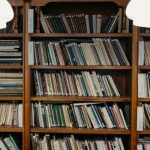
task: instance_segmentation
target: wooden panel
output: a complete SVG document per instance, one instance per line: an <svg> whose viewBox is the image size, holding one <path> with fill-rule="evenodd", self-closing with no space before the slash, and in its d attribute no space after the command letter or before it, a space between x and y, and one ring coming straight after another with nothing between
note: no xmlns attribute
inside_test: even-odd
<svg viewBox="0 0 150 150"><path fill-rule="evenodd" d="M104 34L106 33L96 34L94 34L90 33L92 34L80 33L73 33L69 34L65 33L57 33L53 34L41 33L33 33L32 32L31 37L41 37L45 38L43 37L47 38L50 37L48 38L55 37L66 37L73 38L77 37L82 38L82 37L84 38L88 37L86 38L90 37L93 38L91 37L95 38L93 37L100 37L98 38L103 37L118 37L123 38L128 37L132 37L132 34L128 33L114 33L106 34L108 33Z"/></svg>
<svg viewBox="0 0 150 150"><path fill-rule="evenodd" d="M137 133L136 129L137 117L137 111L138 99L137 101L138 97L138 53L139 37L139 28L134 26L133 27L132 47L132 96L131 113L131 150L133 150L137 148Z"/></svg>
<svg viewBox="0 0 150 150"><path fill-rule="evenodd" d="M60 101L68 101L73 102L71 101L80 102L86 102L84 101L89 102L87 101L92 102L90 101L94 102L92 101L97 102L115 102L113 101L118 102L131 102L131 98L127 97L79 97L65 96L67 97L63 96L51 96L49 97L31 97L31 101L57 101L55 102Z"/></svg>
<svg viewBox="0 0 150 150"><path fill-rule="evenodd" d="M17 38L23 37L23 34L21 33L0 33L0 38L14 38L12 37Z"/></svg>
<svg viewBox="0 0 150 150"><path fill-rule="evenodd" d="M9 0L10 4L13 6L23 6L23 0Z"/></svg>
<svg viewBox="0 0 150 150"><path fill-rule="evenodd" d="M31 69L51 69L60 70L62 69L69 70L67 69L72 70L131 70L131 66L30 66Z"/></svg>
<svg viewBox="0 0 150 150"><path fill-rule="evenodd" d="M23 128L10 127L6 127L0 126L0 132L23 132Z"/></svg>
<svg viewBox="0 0 150 150"><path fill-rule="evenodd" d="M120 129L83 129L85 128L81 129L80 127L80 129L64 128L57 128L47 129L35 128L31 128L31 132L44 133L52 133L67 134L65 133L72 134L121 134L119 135L126 134L124 135L129 134L132 132L130 130Z"/></svg>
<svg viewBox="0 0 150 150"><path fill-rule="evenodd" d="M43 6L47 4L47 3L56 2L93 2L93 0L31 0L31 5L34 6ZM94 2L113 2L120 6L126 6L128 2L128 0L94 0Z"/></svg>

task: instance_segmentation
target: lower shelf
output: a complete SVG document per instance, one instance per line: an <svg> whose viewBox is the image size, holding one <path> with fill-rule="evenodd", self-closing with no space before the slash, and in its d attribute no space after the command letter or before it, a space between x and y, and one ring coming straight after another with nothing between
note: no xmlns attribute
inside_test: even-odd
<svg viewBox="0 0 150 150"><path fill-rule="evenodd" d="M0 126L0 132L23 132L23 128L14 127L10 127Z"/></svg>
<svg viewBox="0 0 150 150"><path fill-rule="evenodd" d="M31 97L31 101L58 101L56 102L61 101L68 101L66 102L70 101L74 101L78 102L77 101L81 102L85 101L88 102L86 101L99 102L115 102L113 101L120 102L131 102L131 98L129 97L85 97L69 96L50 96L48 97L44 96L40 96L36 97Z"/></svg>
<svg viewBox="0 0 150 150"><path fill-rule="evenodd" d="M52 133L67 134L131 134L131 131L130 130L120 129L80 129L64 128L50 128L52 129L45 128L47 129L39 128L31 128L31 132L42 133Z"/></svg>

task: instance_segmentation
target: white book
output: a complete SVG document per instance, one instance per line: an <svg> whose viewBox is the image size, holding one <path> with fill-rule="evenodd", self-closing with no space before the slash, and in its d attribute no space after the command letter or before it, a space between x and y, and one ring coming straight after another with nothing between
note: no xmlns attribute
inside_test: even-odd
<svg viewBox="0 0 150 150"><path fill-rule="evenodd" d="M144 65L144 41L139 41L139 49L138 62L139 65Z"/></svg>
<svg viewBox="0 0 150 150"><path fill-rule="evenodd" d="M125 150L124 149L123 143L121 138L117 138L118 142L120 146L121 150Z"/></svg>
<svg viewBox="0 0 150 150"><path fill-rule="evenodd" d="M146 78L146 74L145 74L141 73L143 74L138 74L138 97L147 97L147 85Z"/></svg>
<svg viewBox="0 0 150 150"><path fill-rule="evenodd" d="M9 150L7 148L2 141L1 139L0 142L0 149L3 150Z"/></svg>
<svg viewBox="0 0 150 150"><path fill-rule="evenodd" d="M33 33L34 31L34 9L28 9L28 31L29 33Z"/></svg>
<svg viewBox="0 0 150 150"><path fill-rule="evenodd" d="M29 41L28 44L28 64L30 65L34 65L34 42L33 41Z"/></svg>
<svg viewBox="0 0 150 150"><path fill-rule="evenodd" d="M59 144L59 142L57 141L55 141L53 142L54 150L61 150Z"/></svg>
<svg viewBox="0 0 150 150"><path fill-rule="evenodd" d="M85 15L85 19L86 23L87 33L90 33L90 29L89 20L89 15Z"/></svg>
<svg viewBox="0 0 150 150"><path fill-rule="evenodd" d="M103 149L102 145L101 140L96 140L97 149L99 150L103 150Z"/></svg>
<svg viewBox="0 0 150 150"><path fill-rule="evenodd" d="M122 109L119 108L120 113L123 121L123 123L126 129L128 129L125 119L123 114Z"/></svg>
<svg viewBox="0 0 150 150"><path fill-rule="evenodd" d="M138 144L137 146L137 150L143 150L143 148L142 144Z"/></svg>
<svg viewBox="0 0 150 150"><path fill-rule="evenodd" d="M143 131L143 124L144 120L143 119L144 115L144 111L142 106L138 106L137 109L137 131Z"/></svg>
<svg viewBox="0 0 150 150"><path fill-rule="evenodd" d="M101 27L102 19L102 15L101 14L97 14L96 18L97 20L97 33L101 33Z"/></svg>
<svg viewBox="0 0 150 150"><path fill-rule="evenodd" d="M23 110L22 104L19 104L18 111L19 124L19 127L22 127L23 125L23 112L22 108Z"/></svg>

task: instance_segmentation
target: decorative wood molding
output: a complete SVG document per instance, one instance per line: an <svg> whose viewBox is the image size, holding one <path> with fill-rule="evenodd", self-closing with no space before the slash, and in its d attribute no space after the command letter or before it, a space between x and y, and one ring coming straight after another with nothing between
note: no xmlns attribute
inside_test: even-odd
<svg viewBox="0 0 150 150"><path fill-rule="evenodd" d="M93 4L93 0L32 0L31 3L32 6L44 6L48 3L57 2L92 2ZM128 1L129 0L94 0L94 2L111 2L115 3L119 6L121 6L125 7L127 5Z"/></svg>

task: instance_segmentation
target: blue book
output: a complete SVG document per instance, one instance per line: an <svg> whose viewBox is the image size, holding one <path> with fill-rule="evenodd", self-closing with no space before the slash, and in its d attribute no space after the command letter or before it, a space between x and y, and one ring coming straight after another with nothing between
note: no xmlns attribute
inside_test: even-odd
<svg viewBox="0 0 150 150"><path fill-rule="evenodd" d="M83 90L84 93L83 94L84 96L88 96L88 95L85 83L84 82L83 78L80 74L80 78Z"/></svg>
<svg viewBox="0 0 150 150"><path fill-rule="evenodd" d="M114 127L116 127L115 117L114 119L113 116L107 104L106 103L105 101L104 105L109 115Z"/></svg>

